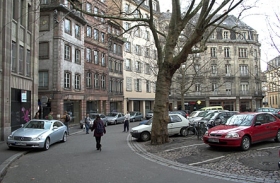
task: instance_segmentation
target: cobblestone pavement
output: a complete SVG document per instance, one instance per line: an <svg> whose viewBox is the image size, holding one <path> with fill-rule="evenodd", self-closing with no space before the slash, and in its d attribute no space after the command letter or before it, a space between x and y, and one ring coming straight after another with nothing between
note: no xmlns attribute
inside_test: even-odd
<svg viewBox="0 0 280 183"><path fill-rule="evenodd" d="M210 148L200 140L193 137L178 137L170 138L170 142L162 145L155 146L150 144L150 142L138 142L133 139L132 140L144 149L147 153L151 153L153 157L157 156L169 162L171 161L178 164L187 165L183 167L191 170L196 168L207 174L214 176L220 176L224 174L223 178L229 176L239 182L271 182L280 183L280 170L277 164L279 160L278 149L280 144L276 144L276 147L272 148L252 148L248 151L232 150L219 150ZM269 143L271 144L275 146L275 143ZM212 150L212 153L208 152Z"/></svg>

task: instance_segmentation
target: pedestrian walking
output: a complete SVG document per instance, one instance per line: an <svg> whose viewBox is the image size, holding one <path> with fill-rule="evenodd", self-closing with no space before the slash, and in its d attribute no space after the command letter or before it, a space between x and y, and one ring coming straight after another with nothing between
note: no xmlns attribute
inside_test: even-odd
<svg viewBox="0 0 280 183"><path fill-rule="evenodd" d="M103 134L106 134L106 130L104 124L99 115L97 115L95 120L94 121L93 125L91 129L91 131L95 130L94 131L93 137L94 135L96 142L96 149L101 151L101 136L102 138Z"/></svg>
<svg viewBox="0 0 280 183"><path fill-rule="evenodd" d="M91 119L89 116L89 115L87 112L85 119L84 120L85 124L86 134L89 134L90 125Z"/></svg>
<svg viewBox="0 0 280 183"><path fill-rule="evenodd" d="M67 133L69 136L69 127L70 119L71 119L68 113L67 112L66 110L62 118L60 118L64 120L64 124L67 128Z"/></svg>
<svg viewBox="0 0 280 183"><path fill-rule="evenodd" d="M125 132L129 132L129 126L130 118L130 114L128 110L127 113L125 115L124 128L124 130L123 132L127 131Z"/></svg>

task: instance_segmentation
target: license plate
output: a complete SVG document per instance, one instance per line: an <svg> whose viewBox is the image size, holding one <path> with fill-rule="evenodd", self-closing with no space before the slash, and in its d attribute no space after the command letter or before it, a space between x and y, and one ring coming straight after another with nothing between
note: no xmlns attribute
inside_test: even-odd
<svg viewBox="0 0 280 183"><path fill-rule="evenodd" d="M16 142L15 145L19 145L24 146L26 145L26 143L18 142Z"/></svg>
<svg viewBox="0 0 280 183"><path fill-rule="evenodd" d="M219 139L215 138L209 138L208 141L211 142L219 142Z"/></svg>

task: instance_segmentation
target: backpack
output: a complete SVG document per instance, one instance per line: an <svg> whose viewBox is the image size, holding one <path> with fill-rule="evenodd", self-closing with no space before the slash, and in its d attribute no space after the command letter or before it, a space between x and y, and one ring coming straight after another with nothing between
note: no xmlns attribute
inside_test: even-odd
<svg viewBox="0 0 280 183"><path fill-rule="evenodd" d="M97 121L97 124L95 130L96 133L101 134L104 132L103 122L101 121Z"/></svg>
<svg viewBox="0 0 280 183"><path fill-rule="evenodd" d="M68 122L70 121L70 119L69 115L66 115L66 117L65 121Z"/></svg>

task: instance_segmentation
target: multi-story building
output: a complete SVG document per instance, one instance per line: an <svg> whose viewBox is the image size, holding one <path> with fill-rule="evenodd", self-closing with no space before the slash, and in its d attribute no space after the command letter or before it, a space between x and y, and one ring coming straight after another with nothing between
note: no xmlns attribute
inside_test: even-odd
<svg viewBox="0 0 280 183"><path fill-rule="evenodd" d="M84 81L85 72L84 67L84 28L87 22L80 12L73 10L70 4L67 0L59 0L55 1L46 0L41 1L40 12L40 36L36 39L39 39L39 78L38 93L42 109L40 110L42 119L52 110L55 119L60 119L62 114L67 111L72 115L75 122L79 121L85 108L86 99Z"/></svg>
<svg viewBox="0 0 280 183"><path fill-rule="evenodd" d="M107 32L108 26L104 18L90 16L85 14L84 16L87 22L85 30L84 38L85 56L84 68L85 76L85 89L84 91L85 95L83 107L86 107L86 112L96 112L105 114L109 112L108 89L109 76L108 65L108 60L110 60L108 53L108 39ZM107 6L104 1L96 0L89 0L84 3L84 10L90 13L103 14L106 12Z"/></svg>
<svg viewBox="0 0 280 183"><path fill-rule="evenodd" d="M267 80L266 85L264 85L264 86L266 90L266 95L264 99L263 105L268 107L279 108L280 108L280 102L279 104L280 94L280 78L279 80L280 72L280 56L277 57L271 60L267 63L267 69L265 72L265 73Z"/></svg>
<svg viewBox="0 0 280 183"><path fill-rule="evenodd" d="M173 108L180 109L184 105L187 110L195 110L207 106L223 106L224 109L238 111L250 111L262 106L263 93L262 88L262 83L264 79L261 74L260 65L260 44L258 41L258 35L256 31L230 14L223 22L221 27L226 27L224 28L218 28L208 36L205 32L205 37L210 36L206 44L207 50L204 52L197 54L190 55L190 60L181 66L188 69L184 81L184 88L188 88L187 92L183 93L184 97L184 104L181 103L181 90L179 85L173 83L170 98ZM178 78L178 75L173 76Z"/></svg>
<svg viewBox="0 0 280 183"><path fill-rule="evenodd" d="M157 57L157 53L150 29L144 26L137 26L132 29L130 29L139 23L137 22L122 21L123 26L126 31L123 37L126 39L125 44L123 55L124 59L124 68L123 72L124 78L123 86L124 90L124 111L141 111L144 115L148 111L153 109L154 105L155 91L155 86L156 78L152 70L152 65L156 64ZM140 1L124 0L122 2L122 7L123 11L131 17L149 17L149 6L148 1L144 1L146 2L140 6L139 11L134 11ZM155 23L157 26L157 21L160 11L159 6L159 2L156 0L153 3L153 7Z"/></svg>
<svg viewBox="0 0 280 183"><path fill-rule="evenodd" d="M38 51L37 47L39 35L38 25L39 13L38 9L39 5L39 1L25 0L18 1L14 0L2 0L0 3L0 25L1 29L0 33L1 37L0 51L0 91L1 95L0 100L0 140L4 140L10 133L12 131L18 128L23 124L30 120L38 109L38 97L37 93L38 83L38 76L37 72L38 64Z"/></svg>

